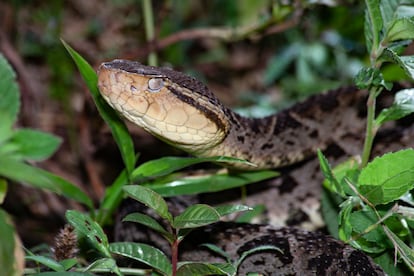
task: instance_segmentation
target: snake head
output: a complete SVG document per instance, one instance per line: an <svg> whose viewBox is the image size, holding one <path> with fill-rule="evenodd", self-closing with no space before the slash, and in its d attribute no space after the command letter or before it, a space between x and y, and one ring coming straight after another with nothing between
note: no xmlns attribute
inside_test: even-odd
<svg viewBox="0 0 414 276"><path fill-rule="evenodd" d="M116 60L101 64L98 73L98 86L101 94L108 104L126 118L162 140L186 151L198 155L220 143L227 135L229 128L226 118L225 110L206 86L195 79L184 74L165 68L146 66L139 63L125 60Z"/></svg>

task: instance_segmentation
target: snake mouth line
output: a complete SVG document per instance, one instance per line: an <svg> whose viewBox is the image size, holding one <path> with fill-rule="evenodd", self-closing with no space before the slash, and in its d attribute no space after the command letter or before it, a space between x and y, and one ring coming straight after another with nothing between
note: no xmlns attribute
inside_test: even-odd
<svg viewBox="0 0 414 276"><path fill-rule="evenodd" d="M199 103L194 99L191 97L187 96L180 92L176 89L171 86L166 87L179 99L184 102L192 106L203 113L206 117L213 121L222 132L227 133L228 131L227 127L226 126L217 114L205 107Z"/></svg>

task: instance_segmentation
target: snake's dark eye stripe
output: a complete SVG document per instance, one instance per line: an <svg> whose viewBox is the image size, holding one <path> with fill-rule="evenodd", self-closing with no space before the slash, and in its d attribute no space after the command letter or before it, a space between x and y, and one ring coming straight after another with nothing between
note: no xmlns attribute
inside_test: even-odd
<svg viewBox="0 0 414 276"><path fill-rule="evenodd" d="M159 78L153 78L148 81L148 88L150 92L159 92L164 85L164 83L163 79Z"/></svg>

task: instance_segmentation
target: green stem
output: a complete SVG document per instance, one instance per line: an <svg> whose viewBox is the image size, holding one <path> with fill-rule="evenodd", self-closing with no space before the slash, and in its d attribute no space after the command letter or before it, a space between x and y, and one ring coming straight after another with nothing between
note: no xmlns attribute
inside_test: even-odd
<svg viewBox="0 0 414 276"><path fill-rule="evenodd" d="M375 123L375 114L376 98L380 92L380 88L376 87L371 87L369 91L369 96L367 102L367 124L366 129L364 146L362 156L362 160L360 168L362 168L366 166L369 160L373 143L374 138L379 127Z"/></svg>
<svg viewBox="0 0 414 276"><path fill-rule="evenodd" d="M150 42L154 40L155 36L154 25L153 12L151 0L143 0L142 3L142 7L143 11L146 36L147 41ZM155 52L151 52L148 57L148 64L152 66L157 66L158 62L157 60L157 56Z"/></svg>

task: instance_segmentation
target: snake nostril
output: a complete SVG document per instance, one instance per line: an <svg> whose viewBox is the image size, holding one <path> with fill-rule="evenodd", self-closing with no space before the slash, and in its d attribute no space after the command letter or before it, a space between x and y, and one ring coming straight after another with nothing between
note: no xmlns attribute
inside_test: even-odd
<svg viewBox="0 0 414 276"><path fill-rule="evenodd" d="M133 85L130 86L130 91L134 94L136 94L138 92L137 88Z"/></svg>

